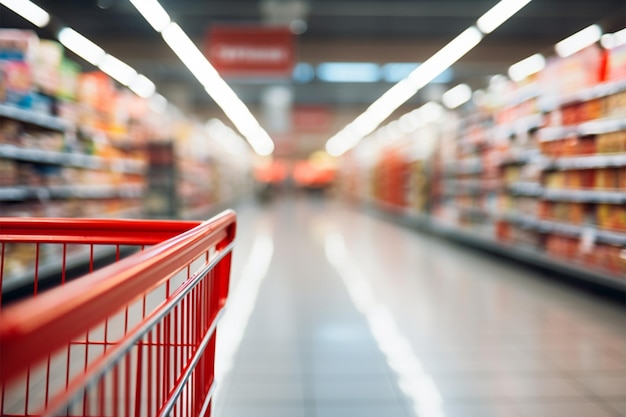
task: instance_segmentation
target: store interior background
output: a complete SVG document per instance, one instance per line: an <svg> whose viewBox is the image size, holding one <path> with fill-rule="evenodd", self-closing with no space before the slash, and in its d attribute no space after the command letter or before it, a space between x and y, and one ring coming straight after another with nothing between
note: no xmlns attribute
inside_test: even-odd
<svg viewBox="0 0 626 417"><path fill-rule="evenodd" d="M433 162L443 154L444 163L492 158L481 141L467 153L459 147L447 152L445 143L455 142L463 133L449 129L477 108L472 102L450 112L454 124L441 119L432 126L400 134L397 139L368 140L347 156L332 158L324 152L325 143L416 66L472 24L493 5L494 1L337 1L323 0L161 1L164 8L205 54L209 52L212 28L289 28L295 55L288 73L223 74L224 78L275 142L271 157L254 155L231 121L157 33L127 0L36 1L53 19L41 29L0 5L0 27L33 31L41 39L55 39L60 28L71 27L151 80L162 101L140 99L112 79L84 81L82 90L57 98L35 74L28 91L37 97L30 111L47 112L70 127L43 129L26 122L4 124L2 143L98 157L108 166L129 164L130 169L83 170L79 165L62 162L47 165L31 158L4 158L1 208L4 215L95 217L167 217L202 218L247 196L267 198L294 185L309 189L328 191L328 195L419 215L432 215L474 233L535 247L545 245L545 231L527 236L524 231L502 231L497 221L477 219L500 205L537 205L537 198L527 191L517 194L505 188L491 189L489 180L506 181L507 171L498 163L497 179L473 172L458 172L456 187L480 180L480 196L462 189L452 200L448 194L434 196ZM384 121L384 125L430 102L441 103L443 92L463 82L475 91L492 88L513 63L537 53L553 57L555 43L592 24L600 25L604 33L615 33L626 26L626 3L622 0L534 0L483 40L480 44L431 83L422 88ZM612 278L623 278L624 222L611 222L605 257L587 261ZM321 68L327 63L365 63L371 66L334 75L344 80L324 81ZM98 69L67 50L59 49L86 74ZM611 190L613 198L622 199L625 186L621 166ZM591 201L584 222L597 223L599 201ZM456 203L469 205L469 214L449 213ZM510 90L533 84L530 76L499 97L514 97ZM619 204L612 203L610 217L624 217ZM571 242L559 242L557 252L571 250ZM539 101L531 98L531 113L539 114ZM536 132L537 126L523 126L523 136ZM583 239L579 229L574 244L579 250ZM565 205L565 217L578 210ZM569 93L590 88L573 85ZM536 201L523 203L519 197L531 197ZM434 199L449 200L436 208ZM601 51L599 43L590 48ZM623 113L613 117L622 121Z"/></svg>

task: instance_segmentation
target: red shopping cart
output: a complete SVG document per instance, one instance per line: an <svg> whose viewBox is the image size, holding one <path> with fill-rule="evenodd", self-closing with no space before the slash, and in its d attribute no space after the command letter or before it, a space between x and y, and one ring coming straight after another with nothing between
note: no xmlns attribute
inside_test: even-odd
<svg viewBox="0 0 626 417"><path fill-rule="evenodd" d="M87 416L153 416L157 415L194 416L210 414L214 380L215 341L216 326L228 294L230 267L236 224L235 212L227 211L205 222L151 220L33 219L0 218L0 283L3 289L0 301L0 415L5 416L48 415Z"/></svg>

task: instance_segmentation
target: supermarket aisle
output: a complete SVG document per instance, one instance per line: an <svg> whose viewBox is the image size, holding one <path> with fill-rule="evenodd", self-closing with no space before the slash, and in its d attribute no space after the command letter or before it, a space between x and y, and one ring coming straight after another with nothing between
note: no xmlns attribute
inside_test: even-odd
<svg viewBox="0 0 626 417"><path fill-rule="evenodd" d="M238 240L234 262L230 310L220 328L221 347L216 358L224 375L216 402L215 416L220 417L439 416L551 416L626 416L626 305L598 298L543 278L536 273L498 259L404 229L356 211L313 199L278 200L263 207L240 208Z"/></svg>

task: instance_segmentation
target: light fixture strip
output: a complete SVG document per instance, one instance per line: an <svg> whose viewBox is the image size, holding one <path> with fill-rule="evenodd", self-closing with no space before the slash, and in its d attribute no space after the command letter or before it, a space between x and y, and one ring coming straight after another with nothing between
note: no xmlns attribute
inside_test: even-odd
<svg viewBox="0 0 626 417"><path fill-rule="evenodd" d="M36 26L42 28L48 25L50 21L50 15L43 9L29 0L0 0L0 4L3 5L30 22Z"/></svg>
<svg viewBox="0 0 626 417"><path fill-rule="evenodd" d="M515 81L521 81L527 77L540 71L545 68L546 62L545 58L540 54L535 54L518 62L510 66L508 72L510 78Z"/></svg>
<svg viewBox="0 0 626 417"><path fill-rule="evenodd" d="M480 17L477 21L477 27L485 34L489 34L518 12L532 0L502 0Z"/></svg>
<svg viewBox="0 0 626 417"><path fill-rule="evenodd" d="M112 55L106 54L102 60L98 67L101 70L124 86L129 86L134 81L138 74L132 67Z"/></svg>
<svg viewBox="0 0 626 417"><path fill-rule="evenodd" d="M449 109L453 109L458 107L462 105L470 100L472 96L472 91L470 87L466 84L460 84L447 91L442 95L442 100L445 106Z"/></svg>
<svg viewBox="0 0 626 417"><path fill-rule="evenodd" d="M72 29L67 27L60 30L58 34L58 38L62 45L63 45L67 48L86 61L97 67L106 55L103 49L79 33Z"/></svg>
<svg viewBox="0 0 626 417"><path fill-rule="evenodd" d="M155 84L149 79L145 76L139 73L135 78L129 86L129 87L134 93L143 98L148 98L155 94L156 90Z"/></svg>
<svg viewBox="0 0 626 417"><path fill-rule="evenodd" d="M160 32L166 28L170 24L171 20L169 15L157 0L129 0L132 4L152 27L158 32Z"/></svg>
<svg viewBox="0 0 626 417"><path fill-rule="evenodd" d="M250 111L219 74L211 64L178 24L169 20L169 14L167 22L161 29L161 24L165 19L161 20L159 24L150 24L160 33L167 44L205 89L208 93L258 154L263 155L270 155L274 149L274 143L267 133L259 124ZM148 21L148 13L143 10L146 4L157 5L162 9L157 0L130 1Z"/></svg>
<svg viewBox="0 0 626 417"><path fill-rule="evenodd" d="M403 80L386 92L377 100L362 114L327 141L326 150L334 156L339 156L357 144L366 136L372 132L401 105L411 97L420 89L429 83L481 42L484 34L490 33L528 4L532 0L502 0L477 20L477 26L471 26L459 35L412 72ZM400 88L396 88L399 84Z"/></svg>
<svg viewBox="0 0 626 417"><path fill-rule="evenodd" d="M602 31L599 25L591 25L557 43L555 46L555 50L560 57L568 57L600 40L602 35Z"/></svg>

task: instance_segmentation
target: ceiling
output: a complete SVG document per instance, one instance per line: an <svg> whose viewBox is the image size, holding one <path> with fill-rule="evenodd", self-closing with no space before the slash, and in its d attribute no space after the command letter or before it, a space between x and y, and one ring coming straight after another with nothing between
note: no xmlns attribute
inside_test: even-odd
<svg viewBox="0 0 626 417"><path fill-rule="evenodd" d="M297 19L306 22L307 31L297 36L297 61L315 64L326 61L343 62L421 62L470 25L497 1L487 0L159 0L171 16L202 49L208 29L214 24L287 24ZM198 83L127 0L33 0L56 18L55 26L62 24L70 26L153 80L162 94L185 109L202 112L215 106ZM463 81L477 87L484 86L488 76L506 71L510 64L537 52L551 54L554 43L592 23L600 23L605 31L613 31L626 27L626 0L534 0L501 27L486 37L482 43L453 67L455 78L449 85ZM295 85L289 80L228 80L235 91L251 106L258 105L268 85L281 84L290 86L295 104L316 104L364 108L392 85L382 82L370 84L313 82ZM11 12L0 7L0 27L34 28ZM430 91L426 89L413 98L414 102L424 100ZM54 37L53 29L39 30L41 36Z"/></svg>

